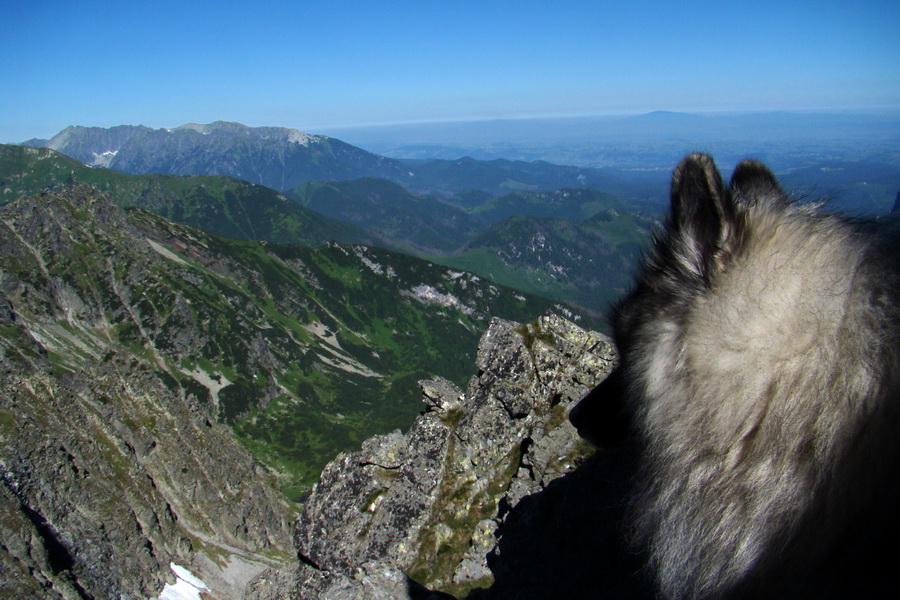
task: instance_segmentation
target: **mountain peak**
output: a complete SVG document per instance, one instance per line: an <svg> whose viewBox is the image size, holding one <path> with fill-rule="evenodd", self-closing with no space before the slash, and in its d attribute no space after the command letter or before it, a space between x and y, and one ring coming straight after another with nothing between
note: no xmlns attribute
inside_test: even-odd
<svg viewBox="0 0 900 600"><path fill-rule="evenodd" d="M241 136L269 140L284 141L288 143L295 143L306 146L313 142L325 139L324 136L312 135L296 129L281 127L252 127L236 122L223 121L219 120L208 124L187 123L169 131L177 131L192 130L205 135L214 134Z"/></svg>
<svg viewBox="0 0 900 600"><path fill-rule="evenodd" d="M252 129L248 126L237 122L223 121L219 120L208 124L188 123L175 128L173 131L186 130L193 130L205 134L216 132L223 132L241 134L246 134Z"/></svg>

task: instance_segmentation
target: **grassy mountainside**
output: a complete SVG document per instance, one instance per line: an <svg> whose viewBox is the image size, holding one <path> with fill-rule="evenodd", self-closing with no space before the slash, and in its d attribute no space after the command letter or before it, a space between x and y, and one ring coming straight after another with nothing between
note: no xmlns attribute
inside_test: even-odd
<svg viewBox="0 0 900 600"><path fill-rule="evenodd" d="M294 189L291 194L303 205L319 213L343 222L376 230L387 238L403 244L420 253L453 251L484 228L484 220L452 204L432 196L414 194L397 184L381 179L366 178L351 181L326 183L308 182Z"/></svg>
<svg viewBox="0 0 900 600"><path fill-rule="evenodd" d="M594 312L601 312L630 285L634 266L656 220L630 210L630 201L595 190L570 188L547 192L515 192L496 197L474 192L464 193L444 201L431 196L414 195L397 184L375 179L363 179L347 182L307 183L292 192L305 206L350 224L365 224L413 253L443 264L472 271L501 284L560 301L576 303Z"/></svg>
<svg viewBox="0 0 900 600"><path fill-rule="evenodd" d="M170 385L186 389L232 429L255 455L280 473L283 490L295 497L316 478L320 469L339 450L356 447L367 436L406 426L420 409L420 394L415 381L439 373L461 384L470 376L478 337L492 315L526 321L550 307L551 303L496 286L476 276L406 256L359 246L332 244L316 249L221 238L136 208L125 212L108 197L81 183L35 197L24 197L0 208L0 226L7 241L0 254L4 290L34 336L45 346L58 374L77 372L83 364L102 360L110 351L127 352L153 370L164 373Z"/></svg>
<svg viewBox="0 0 900 600"><path fill-rule="evenodd" d="M283 195L268 188L228 177L210 176L130 175L103 168L93 168L51 149L11 145L0 145L0 205L21 196L68 183L85 182L107 193L123 207L135 206L151 210L175 221L198 227L227 237L317 246L331 240L354 243L373 243L378 237L360 228L338 222L305 208Z"/></svg>
<svg viewBox="0 0 900 600"><path fill-rule="evenodd" d="M594 190L571 188L548 192L514 192L496 198L470 191L445 201L431 196L414 194L387 180L370 179L325 183L309 182L291 192L301 203L267 188L225 177L197 176L126 175L107 169L91 168L51 150L16 146L0 146L0 198L11 199L17 194L31 193L69 181L84 181L108 192L123 206L140 206L177 221L233 238L319 246L331 239L391 248L475 273L504 285L560 301L577 303L598 313L626 286L638 247L645 243L651 220L631 211L629 201ZM545 247L539 250L534 240L543 235ZM548 216L569 220L546 221Z"/></svg>
<svg viewBox="0 0 900 600"><path fill-rule="evenodd" d="M467 245L464 250L451 257L437 257L433 259L449 266L469 270L508 286L557 300L564 299L596 313L603 313L610 303L619 298L629 287L649 233L656 225L655 220L628 213L623 213L610 209L601 212L582 222L546 217L513 217L495 225Z"/></svg>

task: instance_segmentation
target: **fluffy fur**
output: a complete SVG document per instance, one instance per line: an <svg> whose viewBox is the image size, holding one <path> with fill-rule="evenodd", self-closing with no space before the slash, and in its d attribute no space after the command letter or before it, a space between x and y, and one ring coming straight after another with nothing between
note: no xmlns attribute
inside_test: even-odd
<svg viewBox="0 0 900 600"><path fill-rule="evenodd" d="M670 218L648 254L634 290L615 310L615 338L622 361L617 371L574 409L570 418L584 436L602 444L632 435L642 447L642 467L632 508L632 537L647 550L650 571L665 598L800 597L860 597L896 586L898 497L898 393L900 378L897 245L863 226L789 201L768 169L753 160L739 164L726 190L710 156L690 155L680 163L673 175ZM889 548L873 546L887 540Z"/></svg>

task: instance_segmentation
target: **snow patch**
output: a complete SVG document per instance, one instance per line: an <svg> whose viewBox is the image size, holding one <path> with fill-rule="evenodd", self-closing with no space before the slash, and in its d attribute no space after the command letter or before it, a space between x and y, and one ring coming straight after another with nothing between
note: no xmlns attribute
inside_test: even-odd
<svg viewBox="0 0 900 600"><path fill-rule="evenodd" d="M555 278L558 276L560 277L564 277L566 273L565 267L561 266L548 262L546 268L550 275Z"/></svg>
<svg viewBox="0 0 900 600"><path fill-rule="evenodd" d="M304 146L308 146L315 138L311 135L301 131L293 129L290 129L288 133L287 139L289 143L295 143Z"/></svg>
<svg viewBox="0 0 900 600"><path fill-rule="evenodd" d="M383 267L379 264L364 256L360 256L361 262L376 274L381 275L384 273Z"/></svg>
<svg viewBox="0 0 900 600"><path fill-rule="evenodd" d="M333 368L346 372L369 378L382 378L382 375L372 370L350 357L342 355L327 347L323 347L323 349L329 351L335 359L333 360L321 354L317 354L318 359L323 363Z"/></svg>
<svg viewBox="0 0 900 600"><path fill-rule="evenodd" d="M176 583L173 585L167 584L158 598L161 600L201 600L201 593L210 591L204 582L195 576L188 570L174 563L170 563L170 568L176 576Z"/></svg>
<svg viewBox="0 0 900 600"><path fill-rule="evenodd" d="M370 369L346 353L341 347L336 334L332 332L322 322L313 322L303 327L308 331L316 336L325 343L319 347L332 355L333 360L317 353L318 358L327 365L348 372L367 377L382 378L382 375Z"/></svg>
<svg viewBox="0 0 900 600"><path fill-rule="evenodd" d="M109 167L113 160L117 156L118 150L113 151L109 150L99 154L91 152L94 158L91 164L94 166Z"/></svg>
<svg viewBox="0 0 900 600"><path fill-rule="evenodd" d="M338 349L342 349L336 334L330 331L327 326L320 322L316 321L304 326L305 329L330 345Z"/></svg>

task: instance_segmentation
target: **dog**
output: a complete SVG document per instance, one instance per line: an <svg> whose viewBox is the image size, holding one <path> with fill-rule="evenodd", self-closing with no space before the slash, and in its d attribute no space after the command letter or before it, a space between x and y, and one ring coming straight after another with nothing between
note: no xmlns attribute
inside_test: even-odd
<svg viewBox="0 0 900 600"><path fill-rule="evenodd" d="M900 289L898 240L872 225L825 213L820 205L791 201L767 166L751 160L738 164L727 189L711 157L695 153L682 160L672 175L670 215L646 254L633 290L613 311L613 329L620 362L612 374L573 408L569 418L581 435L599 446L635 442L641 455L626 531L629 541L647 553L647 569L660 595L666 599L875 597L886 592L900 598L898 515L900 511L900 406Z"/></svg>

